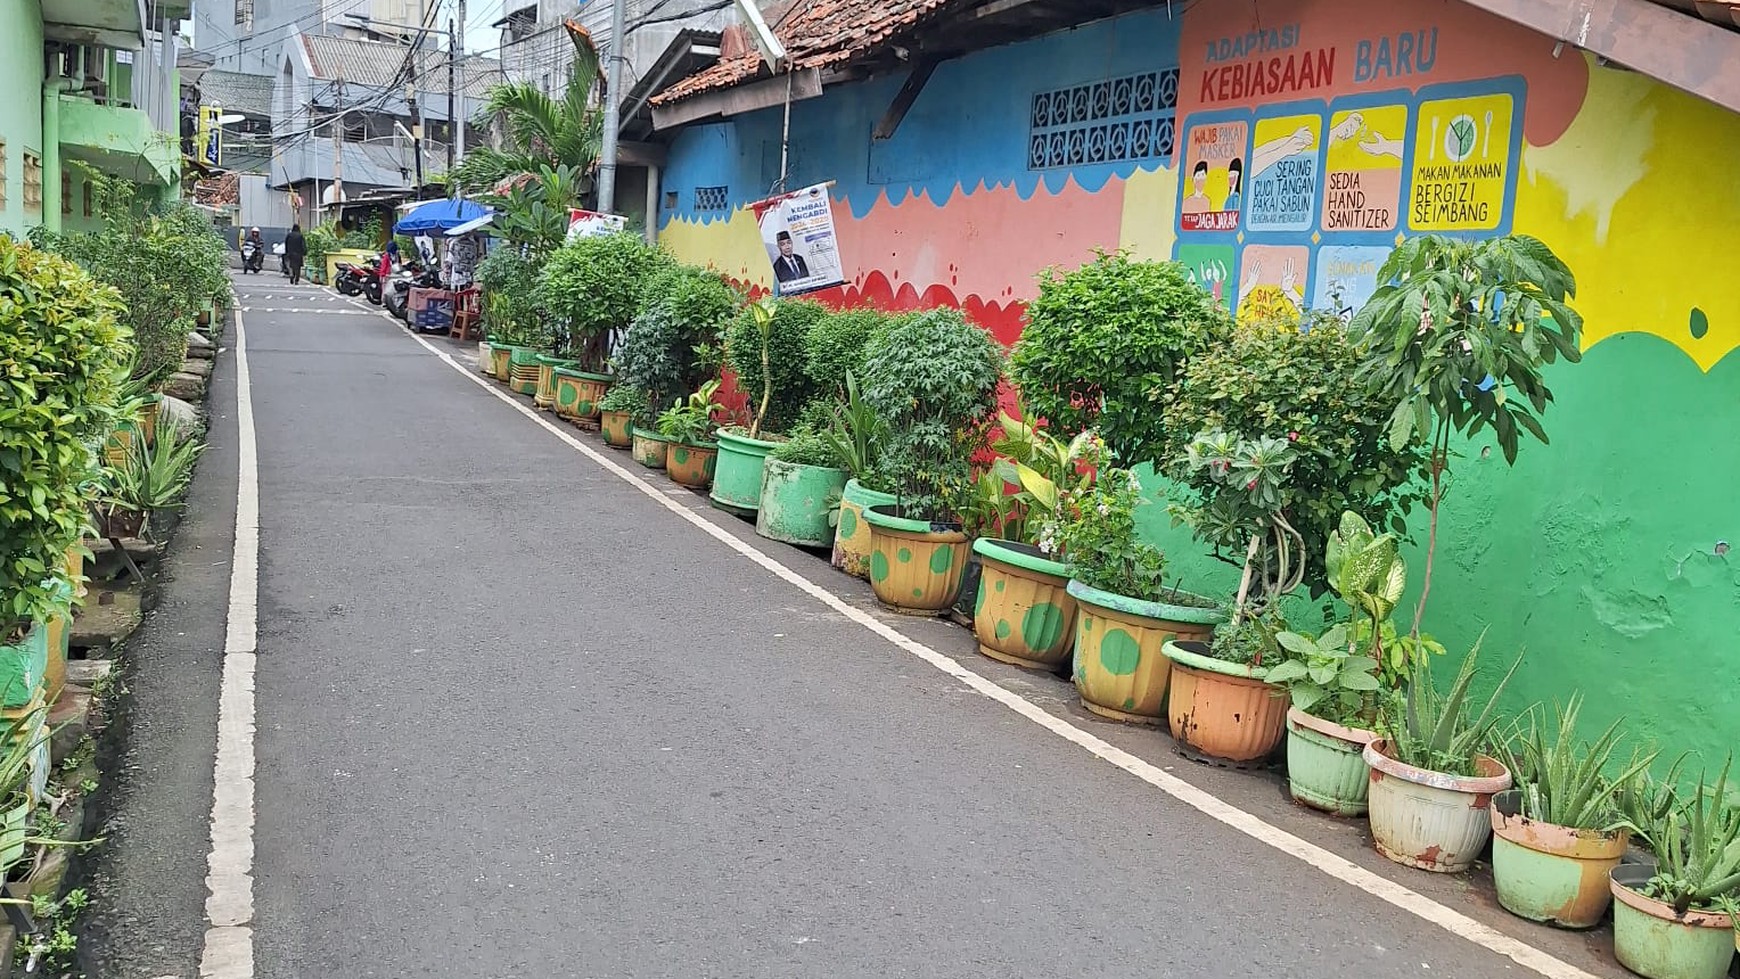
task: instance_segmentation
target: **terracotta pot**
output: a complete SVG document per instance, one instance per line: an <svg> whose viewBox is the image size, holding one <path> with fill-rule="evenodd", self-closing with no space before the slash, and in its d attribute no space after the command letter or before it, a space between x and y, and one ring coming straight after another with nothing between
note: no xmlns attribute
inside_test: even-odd
<svg viewBox="0 0 1740 979"><path fill-rule="evenodd" d="M855 480L848 480L842 496L832 558L833 566L866 581L870 576L871 541L869 524L863 519L863 511L870 506L896 504L897 498L893 495L866 488Z"/></svg>
<svg viewBox="0 0 1740 979"><path fill-rule="evenodd" d="M1220 609L1149 601L1113 594L1071 579L1066 592L1079 603L1072 674L1083 708L1111 720L1158 726L1164 718L1162 711L1173 666L1163 651L1165 644L1176 639L1207 640L1225 616Z"/></svg>
<svg viewBox="0 0 1740 979"><path fill-rule="evenodd" d="M635 461L648 468L662 470L666 468L668 452L671 442L656 432L638 427L632 428L632 454Z"/></svg>
<svg viewBox="0 0 1740 979"><path fill-rule="evenodd" d="M673 443L669 448L666 472L674 482L691 489L706 490L713 480L718 450L716 445L709 443L705 444Z"/></svg>
<svg viewBox="0 0 1740 979"><path fill-rule="evenodd" d="M1372 770L1369 803L1369 818L1376 848L1394 862L1435 872L1453 873L1465 870L1480 854L1490 837L1491 823L1488 811L1492 795L1511 787L1511 772L1496 759L1482 755L1477 760L1478 776L1464 777L1417 768L1392 758L1388 741L1379 738L1367 745L1362 756Z"/></svg>
<svg viewBox="0 0 1740 979"><path fill-rule="evenodd" d="M1614 901L1614 945L1617 958L1628 969L1649 979L1725 979L1740 943L1728 914L1698 911L1676 912L1672 906L1647 897L1640 892L1654 872L1647 866L1621 864L1610 872L1610 888Z"/></svg>
<svg viewBox="0 0 1740 979"><path fill-rule="evenodd" d="M1194 641L1175 641L1167 644L1163 652L1172 662L1168 711L1170 732L1183 748L1212 759L1240 765L1260 762L1273 753L1282 741L1289 704L1285 689L1259 679L1260 667L1235 664L1210 657L1206 643Z"/></svg>
<svg viewBox="0 0 1740 979"><path fill-rule="evenodd" d="M1371 771L1363 758L1364 746L1377 737L1374 732L1333 723L1292 707L1287 714L1287 767L1290 793L1295 800L1307 806L1337 815L1357 816L1366 814Z"/></svg>
<svg viewBox="0 0 1740 979"><path fill-rule="evenodd" d="M1074 641L1077 604L1068 593L1068 567L1047 557L1038 548L1017 542L982 538L973 543L981 565L973 617L975 635L981 652L990 658L1026 668L1055 672L1067 666Z"/></svg>
<svg viewBox="0 0 1740 979"><path fill-rule="evenodd" d="M864 512L871 529L871 584L877 599L895 612L931 617L946 614L956 599L970 552L968 537L956 527L903 518L895 514L895 505L870 507Z"/></svg>
<svg viewBox="0 0 1740 979"><path fill-rule="evenodd" d="M632 413L607 411L601 413L601 432L604 442L609 446L615 448L629 448L632 444Z"/></svg>
<svg viewBox="0 0 1740 979"><path fill-rule="evenodd" d="M1624 830L1605 831L1576 829L1528 819L1520 814L1522 792L1513 788L1494 796L1489 813L1494 834L1492 866L1499 903L1509 911L1526 919L1572 929L1588 929L1600 923L1611 901L1610 875L1626 853L1630 834Z"/></svg>
<svg viewBox="0 0 1740 979"><path fill-rule="evenodd" d="M613 383L614 379L611 375L589 373L570 367L557 366L552 370L554 389L553 409L559 416L571 419L593 419L599 416L598 406Z"/></svg>

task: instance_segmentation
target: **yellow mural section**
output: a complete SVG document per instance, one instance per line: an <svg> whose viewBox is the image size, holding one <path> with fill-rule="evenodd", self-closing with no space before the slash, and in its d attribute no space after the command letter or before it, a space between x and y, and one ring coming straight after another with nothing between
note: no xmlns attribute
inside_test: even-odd
<svg viewBox="0 0 1740 979"><path fill-rule="evenodd" d="M1586 317L1584 347L1625 331L1656 334L1679 347L1706 372L1740 344L1740 288L1735 287L1735 256L1740 253L1740 194L1732 180L1734 161L1740 158L1740 116L1637 74L1592 66L1587 99L1569 130L1550 146L1525 146L1513 228L1546 241L1575 272L1579 287L1576 306Z"/></svg>
<svg viewBox="0 0 1740 979"><path fill-rule="evenodd" d="M1170 260L1176 237L1175 228L1177 223L1178 173L1176 169L1138 170L1123 182L1123 204L1119 247L1130 250L1138 259L1161 261ZM1101 193L1115 192L1118 182L1115 177Z"/></svg>
<svg viewBox="0 0 1740 979"><path fill-rule="evenodd" d="M669 221L658 237L660 244L681 262L711 268L741 285L771 289L773 285L772 271L753 212L745 207L733 211L728 220L695 221L679 218Z"/></svg>

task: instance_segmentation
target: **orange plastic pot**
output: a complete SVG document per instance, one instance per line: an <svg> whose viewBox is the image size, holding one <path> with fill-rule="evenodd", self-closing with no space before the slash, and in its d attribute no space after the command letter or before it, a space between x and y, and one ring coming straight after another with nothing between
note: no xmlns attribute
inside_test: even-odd
<svg viewBox="0 0 1740 979"><path fill-rule="evenodd" d="M1207 655L1206 643L1170 642L1163 651L1172 662L1168 716L1170 731L1182 747L1211 759L1241 765L1261 762L1274 752L1285 735L1289 702L1284 689L1257 678L1261 668L1217 660Z"/></svg>

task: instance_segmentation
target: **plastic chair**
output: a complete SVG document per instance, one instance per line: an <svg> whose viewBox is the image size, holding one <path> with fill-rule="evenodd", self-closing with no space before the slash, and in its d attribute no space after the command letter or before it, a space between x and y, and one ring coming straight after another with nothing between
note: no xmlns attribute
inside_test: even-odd
<svg viewBox="0 0 1740 979"><path fill-rule="evenodd" d="M453 318L448 338L462 341L481 339L482 333L479 317L479 293L477 287L469 287L458 291L455 295Z"/></svg>

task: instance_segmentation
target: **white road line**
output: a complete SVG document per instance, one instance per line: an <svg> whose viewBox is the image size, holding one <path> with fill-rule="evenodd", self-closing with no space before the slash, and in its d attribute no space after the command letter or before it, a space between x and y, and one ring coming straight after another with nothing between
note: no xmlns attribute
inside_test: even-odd
<svg viewBox="0 0 1740 979"><path fill-rule="evenodd" d="M213 803L210 826L212 845L208 858L206 916L208 925L200 965L201 979L250 979L254 975L252 929L253 916L255 680L258 601L258 461L244 323L239 310L236 315L235 355L237 396L238 477L234 543L218 721Z"/></svg>
<svg viewBox="0 0 1740 979"><path fill-rule="evenodd" d="M566 444L710 536L859 625L1036 724L1233 829L1348 884L1549 979L1599 979L1594 975L1269 823L1051 713L849 603L673 499L650 482L524 404L419 335L409 336L470 380L549 431Z"/></svg>

